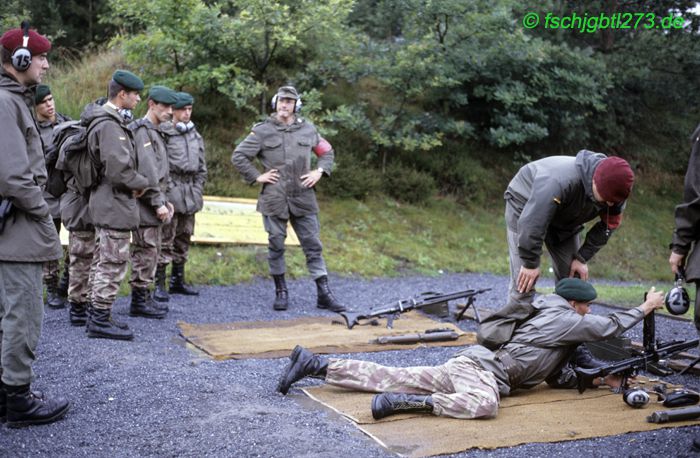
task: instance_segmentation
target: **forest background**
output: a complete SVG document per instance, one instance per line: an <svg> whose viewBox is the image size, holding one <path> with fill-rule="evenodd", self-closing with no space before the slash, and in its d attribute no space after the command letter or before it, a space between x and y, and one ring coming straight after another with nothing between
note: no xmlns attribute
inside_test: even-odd
<svg viewBox="0 0 700 458"><path fill-rule="evenodd" d="M476 271L506 274L508 267L502 195L510 178L524 163L553 154L575 155L581 148L622 156L633 165L638 178L621 227L590 265L593 279L637 281L639 286L600 289L609 301L634 303L652 282L667 289L672 280L667 261L673 226L673 208L680 200L692 133L699 120L700 75L700 22L694 1L543 1L539 2L440 0L153 0L145 2L122 0L0 0L0 24L5 31L25 19L54 42L49 78L59 111L77 119L85 104L105 94L107 81L115 68L128 68L142 76L147 85L163 84L192 93L196 100L193 119L206 140L209 172L206 194L236 197L255 197L258 189L244 184L229 162L232 149L269 110L269 99L279 85L293 84L303 93L303 115L313 121L338 152L333 176L318 184L323 240L331 273L368 276ZM226 284L267 275L266 247L194 247L187 277L201 284ZM551 29L543 26L547 16L613 17L630 18L627 29ZM302 250L290 249L289 270L294 277L307 275ZM539 26L529 29L522 23L528 13L538 14ZM667 28L674 18L683 26Z"/></svg>

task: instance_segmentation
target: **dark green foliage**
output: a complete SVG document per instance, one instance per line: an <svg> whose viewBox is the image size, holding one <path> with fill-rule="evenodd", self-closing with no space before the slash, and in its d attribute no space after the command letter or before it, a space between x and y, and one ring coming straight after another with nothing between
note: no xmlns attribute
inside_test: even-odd
<svg viewBox="0 0 700 458"><path fill-rule="evenodd" d="M319 190L322 195L328 195L341 198L351 198L362 200L369 196L374 195L382 189L382 176L375 166L370 165L349 156L338 161L331 177L322 179L318 186Z"/></svg>
<svg viewBox="0 0 700 458"><path fill-rule="evenodd" d="M430 174L417 170L414 168L397 163L393 163L387 167L384 179L384 191L392 197L400 201L415 204L424 202L433 197L436 192L436 186L435 181Z"/></svg>

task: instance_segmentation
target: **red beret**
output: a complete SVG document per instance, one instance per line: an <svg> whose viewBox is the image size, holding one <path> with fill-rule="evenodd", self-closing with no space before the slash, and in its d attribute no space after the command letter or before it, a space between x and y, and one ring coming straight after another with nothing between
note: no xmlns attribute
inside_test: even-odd
<svg viewBox="0 0 700 458"><path fill-rule="evenodd" d="M629 197L634 181L634 174L628 162L620 157L610 156L599 163L593 174L593 179L598 193L604 201L608 202L621 203Z"/></svg>
<svg viewBox="0 0 700 458"><path fill-rule="evenodd" d="M33 55L39 55L48 52L51 48L51 44L49 40L34 30L30 30L27 47ZM7 30L0 38L0 43L6 50L13 51L23 45L24 31L20 28Z"/></svg>

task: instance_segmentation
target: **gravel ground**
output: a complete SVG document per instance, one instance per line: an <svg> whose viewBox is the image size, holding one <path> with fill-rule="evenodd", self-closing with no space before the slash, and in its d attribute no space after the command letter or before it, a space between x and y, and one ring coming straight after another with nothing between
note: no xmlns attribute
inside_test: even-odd
<svg viewBox="0 0 700 458"><path fill-rule="evenodd" d="M281 456L292 457L321 456L384 457L396 455L376 444L342 417L318 405L294 388L286 398L275 391L277 379L287 360L277 359L213 361L186 346L178 334L177 321L203 323L274 319L329 314L314 307L315 287L310 278L290 282L291 308L285 312L271 311L272 285L268 279L226 287L203 287L198 299L174 296L170 304L171 311L165 321L129 318L127 298L120 298L115 305L115 315L135 329L136 339L130 342L86 338L83 328L69 327L67 310L47 310L35 370L38 376L32 388L54 395L66 395L73 403L64 420L53 424L15 430L0 426L0 456L100 457L163 456ZM700 435L700 427L676 427L657 431L549 444L533 444L487 451L474 450L455 455L460 457L611 456L660 457L691 456L691 441ZM494 288L477 299L478 306L496 306L502 299L508 281L503 277L479 274L450 274L432 278L410 277L371 280L333 277L330 284L339 299L357 309L430 290L450 292L468 288ZM441 364L455 352L454 348L425 349L346 355L390 365ZM657 320L657 335L664 339L693 338L697 335L691 323L663 318ZM700 384L697 376L671 377L693 388ZM641 323L627 334L641 341ZM468 319L459 323L464 330L474 330L475 324ZM606 313L606 307L593 306L593 313ZM297 383L303 386L321 383L312 379Z"/></svg>

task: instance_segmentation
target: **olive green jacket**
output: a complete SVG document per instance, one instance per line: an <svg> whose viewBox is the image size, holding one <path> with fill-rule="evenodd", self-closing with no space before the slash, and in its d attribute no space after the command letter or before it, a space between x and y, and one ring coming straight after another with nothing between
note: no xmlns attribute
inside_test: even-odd
<svg viewBox="0 0 700 458"><path fill-rule="evenodd" d="M0 68L0 127L2 134L0 145L0 198L11 199L13 210L6 223L0 238L0 261L21 262L42 262L62 258L62 248L46 202L43 196L43 189L47 179L42 143L31 109L34 102L34 96L31 90L20 84Z"/></svg>
<svg viewBox="0 0 700 458"><path fill-rule="evenodd" d="M167 203L166 193L169 180L169 166L165 143L157 127L153 125L151 121L146 118L142 118L128 124L134 135L135 149L138 160L138 172L149 179L149 188L138 200L141 227L158 226L163 223L157 218L156 210Z"/></svg>
<svg viewBox="0 0 700 458"><path fill-rule="evenodd" d="M298 116L291 125L282 124L273 116L254 126L251 133L236 148L232 156L232 162L247 182L253 184L261 174L252 163L253 159L258 158L266 171L276 168L280 174L280 180L274 184L264 184L259 196L257 210L264 215L288 219L290 214L301 216L318 213L318 207L314 188L304 188L300 177L310 171L313 148L318 145L321 139L314 125ZM324 175L329 176L334 160L334 153L332 149L318 158L317 166L324 170Z"/></svg>
<svg viewBox="0 0 700 458"><path fill-rule="evenodd" d="M203 192L208 174L205 157L205 145L202 137L194 127L186 132L179 132L172 123L168 122L159 126L165 140L170 170L170 181L167 193L168 200L173 204L175 212L190 215L200 211L203 206Z"/></svg>
<svg viewBox="0 0 700 458"><path fill-rule="evenodd" d="M44 154L46 154L52 141L53 128L59 124L66 121L70 121L70 118L57 112L55 122L49 121L38 121L37 124L44 148ZM60 218L60 209L59 198L53 196L48 191L44 191L44 197L49 207L52 218L56 219Z"/></svg>

